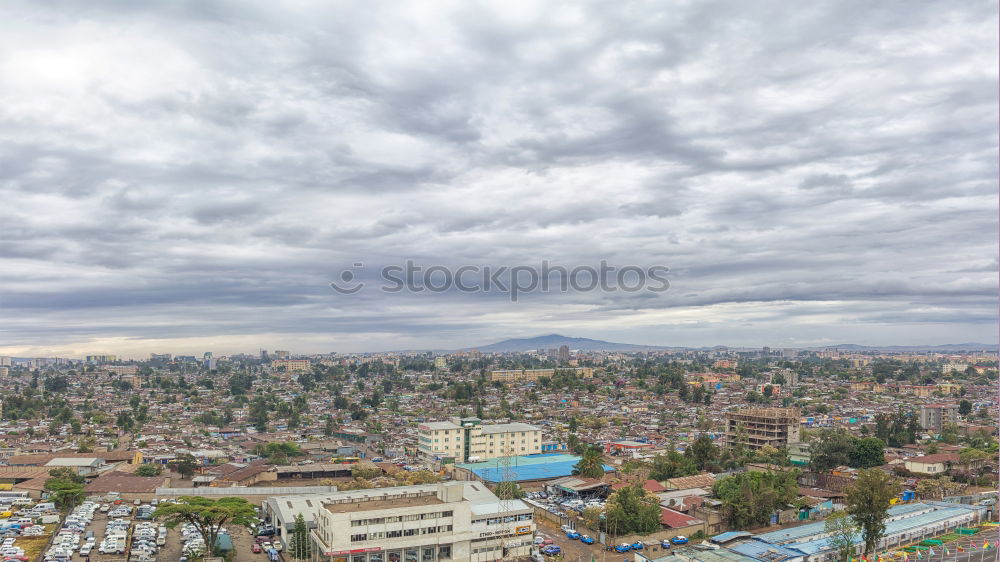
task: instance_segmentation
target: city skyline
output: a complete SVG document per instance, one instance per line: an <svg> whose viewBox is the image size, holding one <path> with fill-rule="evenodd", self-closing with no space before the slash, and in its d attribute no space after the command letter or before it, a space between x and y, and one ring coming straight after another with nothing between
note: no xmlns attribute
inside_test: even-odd
<svg viewBox="0 0 1000 562"><path fill-rule="evenodd" d="M258 2L158 5L9 2L0 7L0 197L5 202L0 253L0 354L18 356L147 355L158 352L250 352L264 345L310 353L471 347L510 338L556 333L648 345L809 347L839 344L920 345L997 341L997 14L992 1L870 4L828 1L790 12L785 3L585 4L285 5ZM669 267L670 289L664 293L585 291L527 294L516 302L493 292L337 294L329 284L362 262L365 277L408 260L428 265L510 267L547 260L565 266Z"/></svg>

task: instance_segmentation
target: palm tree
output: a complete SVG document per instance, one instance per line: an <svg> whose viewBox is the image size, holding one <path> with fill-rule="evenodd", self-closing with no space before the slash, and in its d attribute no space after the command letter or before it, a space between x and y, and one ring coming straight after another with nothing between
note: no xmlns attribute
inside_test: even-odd
<svg viewBox="0 0 1000 562"><path fill-rule="evenodd" d="M600 478L604 475L603 456L600 448L591 445L584 453L580 461L574 467L571 474L588 478Z"/></svg>

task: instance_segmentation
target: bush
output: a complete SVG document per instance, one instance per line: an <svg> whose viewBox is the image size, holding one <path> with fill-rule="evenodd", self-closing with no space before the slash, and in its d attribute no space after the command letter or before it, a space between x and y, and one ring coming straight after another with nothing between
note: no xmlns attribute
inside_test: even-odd
<svg viewBox="0 0 1000 562"><path fill-rule="evenodd" d="M135 471L136 476L151 477L159 476L162 472L162 467L158 465L154 464L143 464Z"/></svg>

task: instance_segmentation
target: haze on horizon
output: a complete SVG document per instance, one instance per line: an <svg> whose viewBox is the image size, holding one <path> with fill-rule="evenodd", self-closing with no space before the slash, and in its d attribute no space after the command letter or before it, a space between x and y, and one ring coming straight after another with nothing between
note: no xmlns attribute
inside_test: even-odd
<svg viewBox="0 0 1000 562"><path fill-rule="evenodd" d="M190 354L286 349L301 353L461 348L550 333L646 345L803 347L833 344L920 345L998 340L997 2L820 1L790 8L788 2L438 3L429 4L226 1L151 4L5 1L0 17L0 355L27 356ZM669 292L584 292L529 294L516 303L497 293L386 294L376 289L338 296L327 284L361 261L367 274L408 259L449 266L538 264L670 266Z"/></svg>

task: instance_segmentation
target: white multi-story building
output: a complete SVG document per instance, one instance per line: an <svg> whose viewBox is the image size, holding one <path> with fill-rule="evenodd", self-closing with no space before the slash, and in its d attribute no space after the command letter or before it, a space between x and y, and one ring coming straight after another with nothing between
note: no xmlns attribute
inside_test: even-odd
<svg viewBox="0 0 1000 562"><path fill-rule="evenodd" d="M458 463L473 462L511 455L527 455L541 453L542 436L540 427L522 423L492 424L485 425L477 418L453 418L449 421L439 422L427 422L419 425L419 450L428 459L445 459L452 458Z"/></svg>
<svg viewBox="0 0 1000 562"><path fill-rule="evenodd" d="M438 484L348 491L325 494L316 503L313 528L310 534L313 542L314 559L326 562L436 562L440 560L478 562L529 556L535 530L532 508L519 500L500 501L482 482L448 482Z"/></svg>

